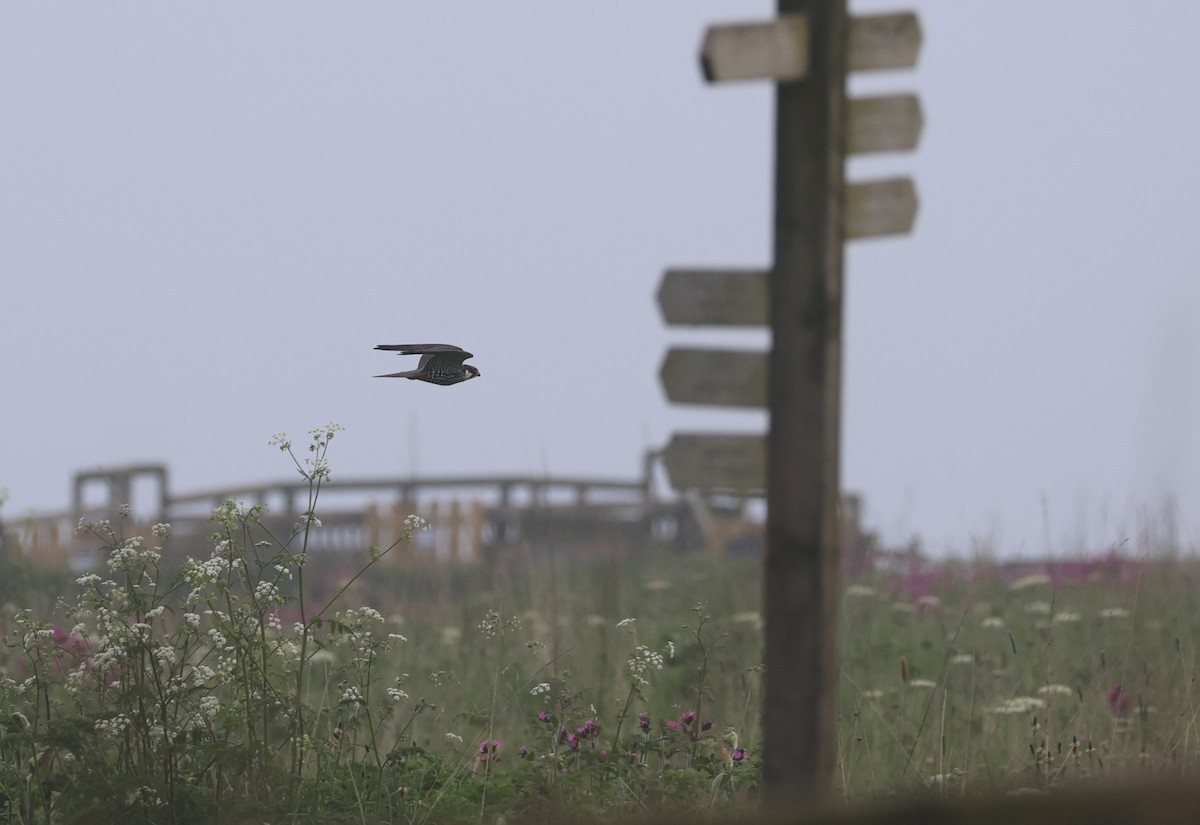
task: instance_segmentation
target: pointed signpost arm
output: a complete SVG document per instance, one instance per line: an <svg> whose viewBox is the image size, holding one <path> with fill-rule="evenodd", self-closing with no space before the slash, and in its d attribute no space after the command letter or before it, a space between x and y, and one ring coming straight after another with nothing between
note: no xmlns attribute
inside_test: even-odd
<svg viewBox="0 0 1200 825"><path fill-rule="evenodd" d="M769 358L768 395L771 413L767 449L768 510L765 572L766 656L763 779L766 803L772 808L825 797L830 792L836 757L838 546L839 436L844 215L844 155L847 102L845 94L848 30L846 0L778 0L779 15L802 14L808 19L809 51L808 76L801 82L779 82L776 87L776 154L774 263L769 289L773 344Z"/></svg>

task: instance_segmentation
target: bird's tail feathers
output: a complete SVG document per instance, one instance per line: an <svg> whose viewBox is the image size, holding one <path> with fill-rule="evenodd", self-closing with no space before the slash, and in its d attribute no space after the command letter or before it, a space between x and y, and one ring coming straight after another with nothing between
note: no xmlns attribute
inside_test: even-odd
<svg viewBox="0 0 1200 825"><path fill-rule="evenodd" d="M415 379L420 373L420 369L400 372L373 376L374 377L387 377L404 378Z"/></svg>

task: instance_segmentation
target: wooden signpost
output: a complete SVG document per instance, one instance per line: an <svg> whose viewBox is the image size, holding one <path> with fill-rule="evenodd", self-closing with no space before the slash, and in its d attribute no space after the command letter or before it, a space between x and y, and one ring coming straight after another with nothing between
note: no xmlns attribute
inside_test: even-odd
<svg viewBox="0 0 1200 825"><path fill-rule="evenodd" d="M918 58L922 37L918 17L913 11L862 16L850 19L845 67L849 71L908 69L915 66ZM804 13L791 10L802 4L795 2L781 2L779 6L781 16L789 13Z"/></svg>
<svg viewBox="0 0 1200 825"><path fill-rule="evenodd" d="M897 234L906 234L910 232L916 215L917 201L914 184L910 178L902 177L847 185L845 195L844 235L846 239L866 238Z"/></svg>
<svg viewBox="0 0 1200 825"><path fill-rule="evenodd" d="M658 300L665 322L671 325L763 326L768 322L767 270L693 269L670 269L665 272L658 294Z"/></svg>
<svg viewBox="0 0 1200 825"><path fill-rule="evenodd" d="M772 22L710 27L703 42L700 65L711 82L770 78L776 83L776 165L773 263L769 271L750 269L671 269L664 276L657 298L667 324L734 326L771 325L772 345L769 353L688 348L671 348L662 367L663 388L674 403L769 408L769 434L676 433L663 453L668 476L675 488L755 493L765 488L768 508L764 590L766 663L763 775L765 797L770 806L817 800L831 792L836 746L839 452L842 305L842 250L845 240L908 233L918 210L915 187L908 177L846 184L844 172L846 154L908 150L916 147L924 120L915 95L846 99L847 71L907 68L915 64L922 38L916 16L908 12L849 19L845 0L778 0L779 17Z"/></svg>
<svg viewBox="0 0 1200 825"><path fill-rule="evenodd" d="M860 154L911 150L916 148L923 126L923 117L918 96L909 94L854 99L849 102L849 121L846 152L850 154Z"/></svg>
<svg viewBox="0 0 1200 825"><path fill-rule="evenodd" d="M808 71L808 19L802 15L782 16L771 22L720 26L708 29L701 51L701 67L708 82L718 82L772 78L781 81L802 79Z"/></svg>
<svg viewBox="0 0 1200 825"><path fill-rule="evenodd" d="M760 352L713 349L673 348L668 351L661 370L661 379L668 398L671 402L725 406L763 408L767 402L767 354Z"/></svg>
<svg viewBox="0 0 1200 825"><path fill-rule="evenodd" d="M747 495L760 494L766 489L766 459L765 440L760 436L748 435L694 433L676 433L664 450L664 460L672 486L677 488L727 492Z"/></svg>
<svg viewBox="0 0 1200 825"><path fill-rule="evenodd" d="M701 50L701 67L708 82L719 82L766 79L781 82L805 80L810 70L811 18L803 12L784 13L781 2L781 15L774 21L716 26L707 29ZM920 48L921 34L916 14L909 12L856 17L850 20L844 60L849 70L869 70L907 68L915 65Z"/></svg>

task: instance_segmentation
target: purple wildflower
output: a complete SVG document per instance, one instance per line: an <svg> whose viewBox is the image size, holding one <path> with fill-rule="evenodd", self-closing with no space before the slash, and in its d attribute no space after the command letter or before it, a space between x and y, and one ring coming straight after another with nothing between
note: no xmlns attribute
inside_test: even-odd
<svg viewBox="0 0 1200 825"><path fill-rule="evenodd" d="M1119 717L1125 717L1129 712L1132 705L1132 701L1129 695L1124 690L1121 684L1117 682L1106 694L1106 701L1112 714Z"/></svg>
<svg viewBox="0 0 1200 825"><path fill-rule="evenodd" d="M681 725L685 727L688 727L692 725L696 718L696 712L693 710L687 710L679 718Z"/></svg>
<svg viewBox="0 0 1200 825"><path fill-rule="evenodd" d="M742 762L747 760L747 754L744 748L735 748L732 754L732 762Z"/></svg>
<svg viewBox="0 0 1200 825"><path fill-rule="evenodd" d="M681 731L681 726L679 722L675 720L666 720L663 724L666 729L673 731Z"/></svg>
<svg viewBox="0 0 1200 825"><path fill-rule="evenodd" d="M578 749L579 745L579 738L576 734L572 733L567 735L566 742L571 749L574 750Z"/></svg>
<svg viewBox="0 0 1200 825"><path fill-rule="evenodd" d="M537 715L538 721L545 723L549 723L551 720L549 713L545 711L540 711Z"/></svg>
<svg viewBox="0 0 1200 825"><path fill-rule="evenodd" d="M644 711L638 714L639 726L643 732L649 732L651 724L650 719L650 714Z"/></svg>
<svg viewBox="0 0 1200 825"><path fill-rule="evenodd" d="M523 744L519 747L518 753L520 758L523 759L527 758L528 754L528 750L527 746Z"/></svg>

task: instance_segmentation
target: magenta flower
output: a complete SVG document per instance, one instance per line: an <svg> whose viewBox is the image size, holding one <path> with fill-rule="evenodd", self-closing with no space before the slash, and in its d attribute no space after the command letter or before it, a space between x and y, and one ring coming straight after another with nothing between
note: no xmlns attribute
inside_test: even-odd
<svg viewBox="0 0 1200 825"><path fill-rule="evenodd" d="M649 712L644 711L638 714L639 726L643 731L648 733L651 725Z"/></svg>
<svg viewBox="0 0 1200 825"><path fill-rule="evenodd" d="M1125 717L1129 712L1132 705L1132 700L1129 695L1125 692L1121 684L1117 682L1106 694L1106 701L1112 714L1119 717Z"/></svg>
<svg viewBox="0 0 1200 825"><path fill-rule="evenodd" d="M680 715L680 723L685 727L691 726L695 720L696 716L696 712L693 710L689 710Z"/></svg>
<svg viewBox="0 0 1200 825"><path fill-rule="evenodd" d="M538 721L545 723L549 723L551 720L550 715L545 711L540 711L537 715Z"/></svg>
<svg viewBox="0 0 1200 825"><path fill-rule="evenodd" d="M675 720L668 720L663 723L665 728L672 731L681 731L681 726L679 722Z"/></svg>
<svg viewBox="0 0 1200 825"><path fill-rule="evenodd" d="M744 762L748 759L745 749L739 747L735 749L732 754L732 762Z"/></svg>
<svg viewBox="0 0 1200 825"><path fill-rule="evenodd" d="M498 752L502 744L497 740L488 740L486 739L481 742L479 747L480 761L484 762L491 761L499 761L499 757Z"/></svg>

